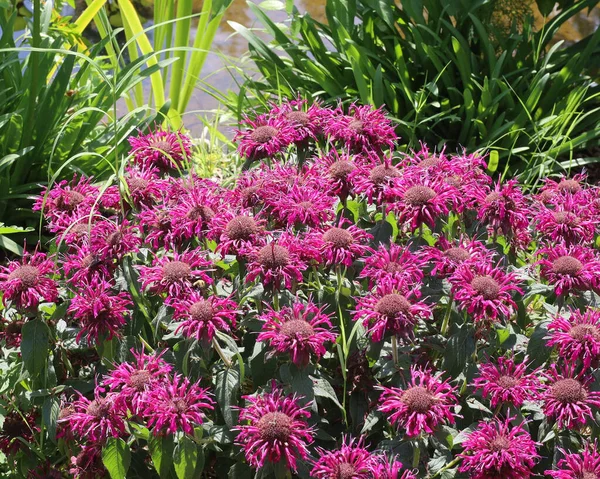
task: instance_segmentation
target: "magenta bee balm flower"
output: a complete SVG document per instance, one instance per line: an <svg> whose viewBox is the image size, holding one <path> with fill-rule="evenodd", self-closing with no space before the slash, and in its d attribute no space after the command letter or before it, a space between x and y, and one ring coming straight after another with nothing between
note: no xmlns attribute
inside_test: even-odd
<svg viewBox="0 0 600 479"><path fill-rule="evenodd" d="M189 434L193 434L194 426L200 425L204 422L206 411L214 409L214 401L207 389L203 389L197 383L193 383L180 375L175 375L171 381L159 383L149 391L146 397L146 407L143 413L148 422L148 427L152 428L154 436L174 434L179 431Z"/></svg>
<svg viewBox="0 0 600 479"><path fill-rule="evenodd" d="M557 346L561 357L566 359L570 363L582 362L585 369L588 369L600 359L600 311L591 309L588 309L583 313L577 310L572 310L568 318L561 316L552 321L548 327L549 335L548 346Z"/></svg>
<svg viewBox="0 0 600 479"><path fill-rule="evenodd" d="M584 449L577 453L569 453L562 451L564 457L558 461L556 470L549 470L545 471L545 475L550 476L555 479L597 479L600 475L600 454L597 443L586 443Z"/></svg>
<svg viewBox="0 0 600 479"><path fill-rule="evenodd" d="M388 247L381 244L377 250L372 250L372 255L365 258L365 265L359 277L369 279L371 284L388 279L399 285L406 285L410 287L421 282L424 275L423 270L425 266L425 260L413 253L406 247L391 243Z"/></svg>
<svg viewBox="0 0 600 479"><path fill-rule="evenodd" d="M298 459L305 460L308 455L307 446L313 442L314 430L305 422L310 415L307 407L302 407L295 396L284 396L282 390L276 389L273 392L255 396L243 396L250 404L241 410L239 418L240 424L235 428L239 431L236 443L244 448L246 460L252 467L257 468L263 467L266 462L275 463L282 463L295 473Z"/></svg>
<svg viewBox="0 0 600 479"><path fill-rule="evenodd" d="M55 302L58 298L58 293L56 281L52 277L55 271L54 261L45 254L36 251L32 254L24 251L21 261L10 261L7 266L0 266L0 289L3 294L3 304L13 303L19 309L36 309L40 302Z"/></svg>
<svg viewBox="0 0 600 479"><path fill-rule="evenodd" d="M354 317L355 321L362 319L364 327L371 336L374 342L378 342L391 335L412 338L415 324L421 319L431 318L431 310L426 304L417 301L418 295L417 290L410 290L403 284L399 286L393 279L387 278L378 283L376 291L358 300Z"/></svg>
<svg viewBox="0 0 600 479"><path fill-rule="evenodd" d="M412 366L410 371L411 375L411 380L405 389L382 387L383 392L378 410L389 414L389 421L405 432L408 437L415 437L421 434L432 434L439 425L446 423L454 424L455 420L454 408L458 403L455 393L456 388L452 386L446 381L441 379L441 373L434 374L430 369L422 369Z"/></svg>
<svg viewBox="0 0 600 479"><path fill-rule="evenodd" d="M293 363L300 367L305 367L309 363L311 354L318 360L326 353L325 343L335 341L336 335L331 332L332 328L329 316L323 313L321 309L311 301L306 304L295 302L292 307L284 307L280 311L270 310L260 318L264 323L261 332L256 341L266 341L272 349L268 356L273 356L279 354L289 354Z"/></svg>
<svg viewBox="0 0 600 479"><path fill-rule="evenodd" d="M459 456L463 458L459 471L468 473L472 479L488 479L492 478L515 479L525 479L531 477L533 468L540 457L536 450L536 444L531 438L528 432L521 426L511 426L509 417L505 422L498 419L488 422L480 422L477 429L468 436L467 440L463 444L464 452Z"/></svg>
<svg viewBox="0 0 600 479"><path fill-rule="evenodd" d="M188 136L180 132L173 132L157 128L156 130L147 134L129 138L129 142L132 148L131 152L134 158L134 163L141 168L149 168L156 167L163 171L180 168L188 161L191 155L192 142Z"/></svg>
<svg viewBox="0 0 600 479"><path fill-rule="evenodd" d="M247 126L245 131L238 130L233 140L238 143L238 152L243 156L252 160L259 160L267 157L271 157L287 148L292 143L296 140L297 136L294 126L284 118L267 117L266 115L259 115L253 120L246 118L241 122Z"/></svg>
<svg viewBox="0 0 600 479"><path fill-rule="evenodd" d="M357 441L348 437L344 437L340 448L333 451L328 451L321 448L317 448L317 452L320 457L314 464L310 474L316 479L338 479L342 478L355 479L372 479L374 470L374 457L364 446L364 440L362 437Z"/></svg>
<svg viewBox="0 0 600 479"><path fill-rule="evenodd" d="M315 235L321 235L320 239L322 242L321 251L326 264L330 266L339 265L351 266L354 260L363 255L368 250L367 243L373 236L353 225L344 228L335 226L325 229Z"/></svg>
<svg viewBox="0 0 600 479"><path fill-rule="evenodd" d="M452 275L460 265L470 262L491 262L494 256L493 252L487 249L485 245L481 242L464 236L457 241L450 242L447 238L441 235L434 247L424 247L422 256L433 263L432 274L445 278Z"/></svg>
<svg viewBox="0 0 600 479"><path fill-rule="evenodd" d="M518 408L526 401L534 401L538 399L541 385L535 370L531 373L527 373L526 369L527 357L522 363L516 364L513 358L499 357L495 364L491 362L480 365L478 376L474 379L473 384L475 390L481 390L484 397L490 398L493 409L499 404L508 403Z"/></svg>
<svg viewBox="0 0 600 479"><path fill-rule="evenodd" d="M81 439L86 439L90 441L103 443L110 437L118 437L125 434L126 426L124 421L125 417L119 409L115 406L115 402L117 395L112 393L105 396L101 396L97 387L94 393L94 399L90 400L83 396L73 403L73 412L61 420L67 422L74 433Z"/></svg>

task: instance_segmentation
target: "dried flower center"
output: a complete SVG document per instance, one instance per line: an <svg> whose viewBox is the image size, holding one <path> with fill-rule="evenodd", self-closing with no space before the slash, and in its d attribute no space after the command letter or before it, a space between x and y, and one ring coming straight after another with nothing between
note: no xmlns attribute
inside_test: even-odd
<svg viewBox="0 0 600 479"><path fill-rule="evenodd" d="M335 479L352 479L355 477L356 469L351 463L343 462L337 466L337 471Z"/></svg>
<svg viewBox="0 0 600 479"><path fill-rule="evenodd" d="M437 196L436 192L432 188L425 186L421 185L417 185L410 188L404 193L404 200L407 204L417 206L421 206L426 204Z"/></svg>
<svg viewBox="0 0 600 479"><path fill-rule="evenodd" d="M462 178L457 175L453 175L446 178L445 179L445 183L453 187L458 188L462 185Z"/></svg>
<svg viewBox="0 0 600 479"><path fill-rule="evenodd" d="M304 338L308 338L314 335L314 330L312 326L306 321L298 319L290 320L282 324L281 329L281 333L288 337L293 338L300 336Z"/></svg>
<svg viewBox="0 0 600 479"><path fill-rule="evenodd" d="M411 412L422 413L427 413L431 408L435 404L436 400L432 393L425 388L420 386L415 386L405 390L400 399L402 403L406 405Z"/></svg>
<svg viewBox="0 0 600 479"><path fill-rule="evenodd" d="M188 407L187 401L183 398L175 398L171 401L171 405L174 410L178 413L184 413L187 411Z"/></svg>
<svg viewBox="0 0 600 479"><path fill-rule="evenodd" d="M24 323L23 321L13 321L7 325L5 329L5 333L12 335L20 334Z"/></svg>
<svg viewBox="0 0 600 479"><path fill-rule="evenodd" d="M271 412L266 414L258 421L257 425L261 439L271 442L275 441L286 442L290 437L292 430L292 419L286 414L279 412Z"/></svg>
<svg viewBox="0 0 600 479"><path fill-rule="evenodd" d="M352 245L354 240L352 234L346 230L341 228L333 227L326 231L323 235L323 239L325 242L333 244L334 247L339 248L347 248Z"/></svg>
<svg viewBox="0 0 600 479"><path fill-rule="evenodd" d="M196 302L190 306L189 313L193 320L201 322L208 322L212 320L215 312L213 307L210 301L202 300Z"/></svg>
<svg viewBox="0 0 600 479"><path fill-rule="evenodd" d="M374 185L379 185L383 183L390 178L395 178L400 176L400 173L398 169L392 166L386 165L379 165L370 171L369 178Z"/></svg>
<svg viewBox="0 0 600 479"><path fill-rule="evenodd" d="M259 186L250 186L252 187L247 187L241 190L240 194L243 200L244 204L251 206L254 206L259 200L258 191L259 193Z"/></svg>
<svg viewBox="0 0 600 479"><path fill-rule="evenodd" d="M107 243L111 246L116 246L120 243L122 239L122 235L120 231L117 231L110 233L107 238Z"/></svg>
<svg viewBox="0 0 600 479"><path fill-rule="evenodd" d="M582 384L577 380L570 378L566 378L557 381L551 388L551 394L556 400L564 404L568 404L582 402L587 399L587 392Z"/></svg>
<svg viewBox="0 0 600 479"><path fill-rule="evenodd" d="M565 179L560 182L556 188L560 191L567 192L573 194L579 192L581 189L581 185L576 180L570 179Z"/></svg>
<svg viewBox="0 0 600 479"><path fill-rule="evenodd" d="M376 312L387 317L396 317L399 313L406 314L410 313L410 303L403 295L392 293L384 296L376 303L375 308Z"/></svg>
<svg viewBox="0 0 600 479"><path fill-rule="evenodd" d="M7 280L20 280L23 286L28 288L33 287L37 284L40 273L38 268L34 266L30 265L22 265L15 270L10 273Z"/></svg>
<svg viewBox="0 0 600 479"><path fill-rule="evenodd" d="M298 111L292 111L285 114L286 119L293 123L300 124L298 125L304 126L308 125L310 120L309 116L306 112Z"/></svg>
<svg viewBox="0 0 600 479"><path fill-rule="evenodd" d="M511 445L511 441L507 437L500 435L491 440L489 444L489 449L494 452L501 452L509 449Z"/></svg>
<svg viewBox="0 0 600 479"><path fill-rule="evenodd" d="M518 384L518 380L513 377L505 375L503 375L498 378L497 384L501 387L506 389L510 389L514 387Z"/></svg>
<svg viewBox="0 0 600 479"><path fill-rule="evenodd" d="M191 276L191 269L190 265L184 262L180 261L170 261L163 266L163 278L170 282L185 280Z"/></svg>
<svg viewBox="0 0 600 479"><path fill-rule="evenodd" d="M198 205L190 209L187 213L187 218L193 221L200 219L202 219L204 222L209 221L214 217L215 213L210 207L202 205Z"/></svg>
<svg viewBox="0 0 600 479"><path fill-rule="evenodd" d="M554 260L552 264L552 271L557 274L564 275L569 275L573 276L578 274L583 269L583 265L578 259L571 256L565 255L567 256L562 256Z"/></svg>
<svg viewBox="0 0 600 479"><path fill-rule="evenodd" d="M493 300L498 298L501 288L497 281L488 275L484 276L477 276L471 281L471 285L475 291L483 296L487 300Z"/></svg>
<svg viewBox="0 0 600 479"><path fill-rule="evenodd" d="M150 146L155 149L167 155L171 155L173 151L174 151L173 146L169 141L163 140L155 140L151 142Z"/></svg>
<svg viewBox="0 0 600 479"><path fill-rule="evenodd" d="M252 236L258 232L258 228L254 219L248 216L237 216L228 222L225 229L226 235L232 240L249 240Z"/></svg>
<svg viewBox="0 0 600 479"><path fill-rule="evenodd" d="M250 138L254 141L258 143L266 143L272 139L277 135L278 131L277 129L271 126L265 126L259 126L250 134Z"/></svg>
<svg viewBox="0 0 600 479"><path fill-rule="evenodd" d="M439 158L434 157L430 157L425 159L418 163L418 166L424 168L429 168L439 166L440 162Z"/></svg>
<svg viewBox="0 0 600 479"><path fill-rule="evenodd" d="M354 119L356 120L352 120L347 127L357 133L360 133L364 131L364 122L360 120Z"/></svg>
<svg viewBox="0 0 600 479"><path fill-rule="evenodd" d="M500 194L500 193L494 191L487 195L485 199L485 202L490 203L492 203L501 199L502 197Z"/></svg>
<svg viewBox="0 0 600 479"><path fill-rule="evenodd" d="M306 211L308 211L312 210L314 206L312 202L310 201L303 201L297 204L302 209Z"/></svg>
<svg viewBox="0 0 600 479"><path fill-rule="evenodd" d="M600 477L595 471L583 470L582 472L581 479L600 479Z"/></svg>
<svg viewBox="0 0 600 479"><path fill-rule="evenodd" d="M71 405L69 405L65 407L60 409L58 417L59 420L65 419L69 417L74 413L75 413L75 408Z"/></svg>
<svg viewBox="0 0 600 479"><path fill-rule="evenodd" d="M74 210L78 205L82 203L85 199L84 195L76 191L69 190L71 191L62 192L64 193L56 200L56 205L59 209L70 212Z"/></svg>
<svg viewBox="0 0 600 479"><path fill-rule="evenodd" d="M99 418L107 417L110 410L110 404L106 399L100 398L91 401L86 410L86 414L94 417Z"/></svg>
<svg viewBox="0 0 600 479"><path fill-rule="evenodd" d="M4 423L2 429L2 433L10 438L22 437L31 434L26 424L20 416L16 413L9 413L5 418Z"/></svg>
<svg viewBox="0 0 600 479"><path fill-rule="evenodd" d="M350 173L355 170L355 166L351 162L343 160L339 160L334 163L329 167L328 172L331 177L337 180L345 180Z"/></svg>
<svg viewBox="0 0 600 479"><path fill-rule="evenodd" d="M269 269L274 269L286 266L290 263L289 251L283 246L272 244L268 244L259 250L258 255L258 262Z"/></svg>
<svg viewBox="0 0 600 479"><path fill-rule="evenodd" d="M459 247L452 247L444 252L444 256L453 261L459 263L466 261L470 258L470 253L466 249Z"/></svg>
<svg viewBox="0 0 600 479"><path fill-rule="evenodd" d="M396 273L400 273L404 271L404 269L403 265L393 261L388 262L383 268L385 272L392 274Z"/></svg>
<svg viewBox="0 0 600 479"><path fill-rule="evenodd" d="M128 381L128 385L138 391L144 391L145 387L150 381L151 377L151 373L147 370L135 370L130 376Z"/></svg>
<svg viewBox="0 0 600 479"><path fill-rule="evenodd" d="M591 337L596 341L600 341L600 332L599 328L593 325L585 324L580 324L572 327L569 331L569 335L574 339L578 341L584 341L586 338Z"/></svg>
<svg viewBox="0 0 600 479"><path fill-rule="evenodd" d="M553 214L554 221L558 224L563 224L567 226L573 227L579 225L579 218L575 215L573 213L560 211Z"/></svg>
<svg viewBox="0 0 600 479"><path fill-rule="evenodd" d="M140 177L132 177L127 182L128 186L131 191L136 191L145 190L148 186L149 182L146 180Z"/></svg>

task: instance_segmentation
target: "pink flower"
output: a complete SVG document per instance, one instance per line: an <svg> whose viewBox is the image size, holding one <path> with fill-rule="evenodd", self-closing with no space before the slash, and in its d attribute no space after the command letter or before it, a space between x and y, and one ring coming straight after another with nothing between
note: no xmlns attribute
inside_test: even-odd
<svg viewBox="0 0 600 479"><path fill-rule="evenodd" d="M522 290L518 286L518 279L516 273L508 273L503 270L488 263L472 263L459 266L449 280L452 285L452 293L460 309L465 310L477 321L496 320L509 317L516 306L511 295L513 291L522 294Z"/></svg>
<svg viewBox="0 0 600 479"><path fill-rule="evenodd" d="M252 250L248 252L250 259L247 268L246 282L251 282L260 277L263 284L266 285L272 284L274 288L280 288L282 281L286 288L291 288L294 281L300 283L303 278L302 273L307 267L306 263L299 257L300 247L292 236L283 236L277 241L274 240L264 246Z"/></svg>
<svg viewBox="0 0 600 479"><path fill-rule="evenodd" d="M105 339L109 339L118 334L119 330L127 323L127 318L131 312L129 308L134 305L128 292L122 291L116 294L112 290L112 285L104 280L95 278L89 283L82 283L77 286L78 290L69 305L68 310L78 322L81 329L76 338L79 343L84 336L89 344L97 344Z"/></svg>
<svg viewBox="0 0 600 479"><path fill-rule="evenodd" d="M147 419L148 427L152 429L155 436L166 434L174 434L179 431L189 434L193 434L195 425L201 425L204 421L206 410L214 410L214 401L207 389L202 389L197 383L193 383L180 375L175 375L172 381L160 383L148 392L146 408L143 413Z"/></svg>
<svg viewBox="0 0 600 479"><path fill-rule="evenodd" d="M367 243L373 236L351 224L348 227L330 227L319 232L315 232L315 235L320 235L320 240L322 241L321 252L326 264L330 266L344 265L350 267L357 258L365 254L368 249ZM339 225L344 226L344 222Z"/></svg>
<svg viewBox="0 0 600 479"><path fill-rule="evenodd" d="M332 219L334 215L333 206L336 201L334 197L328 195L320 188L295 184L288 191L278 197L272 209L273 215L278 219L280 223L287 227L307 227L312 228L321 226Z"/></svg>
<svg viewBox="0 0 600 479"><path fill-rule="evenodd" d="M316 479L338 479L342 478L357 479L369 479L373 478L374 457L364 446L364 438L359 438L358 441L347 436L343 438L340 448L330 451L320 448L315 449L320 459L314 462L314 467L309 474Z"/></svg>
<svg viewBox="0 0 600 479"><path fill-rule="evenodd" d="M205 299L201 293L195 291L190 293L187 297L175 297L169 300L168 304L175 309L174 319L181 321L177 327L176 333L181 332L185 338L194 338L207 344L211 342L217 331L229 333L236 327L236 318L239 313L237 304L233 301L227 298L220 298L216 296L210 296Z"/></svg>
<svg viewBox="0 0 600 479"><path fill-rule="evenodd" d="M401 462L394 459L389 459L384 455L377 455L375 458L375 463L373 467L373 479L417 479L417 475L411 470L403 470L403 465Z"/></svg>
<svg viewBox="0 0 600 479"><path fill-rule="evenodd" d="M124 417L115 405L116 394L109 394L105 396L101 396L96 388L94 395L94 399L90 400L83 396L73 403L73 412L60 421L67 422L72 430L82 441L85 440L92 442L104 443L109 437L118 437L125 434L126 430L126 425L124 421Z"/></svg>
<svg viewBox="0 0 600 479"><path fill-rule="evenodd" d="M421 434L432 434L440 424L455 422L455 415L453 409L458 403L455 393L456 388L452 386L446 381L441 379L441 373L434 374L430 369L422 369L412 366L410 371L411 379L406 389L382 387L383 392L378 410L389 414L389 421L405 431L408 437L415 437Z"/></svg>
<svg viewBox="0 0 600 479"><path fill-rule="evenodd" d="M600 311L587 308L584 314L577 310L572 310L568 318L561 316L553 320L548 327L549 335L548 346L558 346L559 355L569 363L574 365L578 361L582 361L584 369L588 369L593 365L595 366L600 358Z"/></svg>
<svg viewBox="0 0 600 479"><path fill-rule="evenodd" d="M434 247L424 247L422 256L433 263L432 274L444 278L451 276L461 265L472 262L491 263L495 254L486 247L482 242L463 236L457 241L451 242L443 236L440 236Z"/></svg>
<svg viewBox="0 0 600 479"><path fill-rule="evenodd" d="M240 155L252 160L259 160L267 157L271 157L283 151L292 143L296 140L297 136L296 129L287 119L270 117L263 115L259 115L253 120L247 117L242 122L246 127L245 131L238 130L233 140L238 143L238 151Z"/></svg>
<svg viewBox="0 0 600 479"><path fill-rule="evenodd" d="M277 121L283 121L288 123L293 129L293 142L297 144L305 144L310 140L315 138L321 133L323 120L326 114L323 108L316 102L307 107L308 101L298 98L297 100L285 101L278 105L274 105L269 113Z"/></svg>
<svg viewBox="0 0 600 479"><path fill-rule="evenodd" d="M343 200L353 193L354 188L350 176L357 168L354 155L345 154L341 154L336 150L332 149L326 155L320 156L316 159L313 167L315 176L319 176L325 183L324 188L329 194L333 194L339 196Z"/></svg>
<svg viewBox="0 0 600 479"><path fill-rule="evenodd" d="M369 105L358 106L353 103L349 108L349 114L345 115L339 110L327 120L324 126L324 133L332 139L341 143L352 152L371 151L379 152L386 148L393 149L397 136L391 123L386 117L382 109L375 109Z"/></svg>
<svg viewBox="0 0 600 479"><path fill-rule="evenodd" d="M528 432L521 426L512 426L509 421L513 418L508 418L504 421L497 419L487 422L480 422L477 429L471 433L463 444L464 453L460 454L462 461L459 471L468 473L472 479L488 479L494 477L509 479L525 479L531 477L533 468L540 457L536 450L536 444L531 438Z"/></svg>
<svg viewBox="0 0 600 479"><path fill-rule="evenodd" d="M586 209L589 205L576 203L573 199L569 198L562 204L551 209L544 205L540 206L535 218L535 228L543 239L555 243L562 243L568 246L576 244L587 244L592 241L597 228L592 216L586 213Z"/></svg>
<svg viewBox="0 0 600 479"><path fill-rule="evenodd" d="M574 429L585 426L588 420L594 420L591 406L600 407L600 392L590 392L587 386L593 379L584 375L574 376L573 367L563 367L562 372L558 372L555 363L548 370L545 375L547 382L543 397L544 402L543 407L544 412L549 418L556 419L558 428Z"/></svg>
<svg viewBox="0 0 600 479"><path fill-rule="evenodd" d="M387 247L381 243L377 250L370 250L373 254L365 258L364 267L358 278L368 278L370 286L386 279L390 280L398 285L405 285L409 288L416 284L421 283L424 275L423 270L425 266L425 260L419 256L411 252L408 246L402 246L392 243Z"/></svg>
<svg viewBox="0 0 600 479"><path fill-rule="evenodd" d="M354 321L362 320L367 333L371 334L373 342L378 342L387 337L395 335L412 338L415 324L420 319L424 320L432 316L431 309L423 303L415 300L418 296L416 290L409 290L403 284L399 287L391 278L381 280L377 287L376 291L359 300L354 313Z"/></svg>
<svg viewBox="0 0 600 479"><path fill-rule="evenodd" d="M137 226L132 225L128 220L124 219L119 224L109 220L100 221L94 224L90 238L92 252L101 260L111 260L115 259L119 260L126 254L132 252L137 251L140 243Z"/></svg>
<svg viewBox="0 0 600 479"><path fill-rule="evenodd" d="M82 284L88 284L97 281L111 281L117 265L112 259L102 258L95 252L92 249L88 242L84 241L81 245L75 244L71 247L71 253L64 256L63 263L63 269L68 283L77 288Z"/></svg>
<svg viewBox="0 0 600 479"><path fill-rule="evenodd" d="M102 460L102 448L101 444L84 444L78 455L71 457L71 467L68 472L76 479L94 479L106 477L107 473Z"/></svg>
<svg viewBox="0 0 600 479"><path fill-rule="evenodd" d="M125 181L127 185L128 194L127 198L131 205L139 209L142 205L151 206L160 197L162 192L166 185L164 181L159 179L158 170L152 167L144 168L130 167L126 167Z"/></svg>
<svg viewBox="0 0 600 479"><path fill-rule="evenodd" d="M253 468L262 468L266 462L275 463L282 463L295 472L297 468L297 459L307 459L308 453L307 446L313 442L314 430L307 424L306 419L310 416L308 406L302 407L295 396L284 396L280 389L275 389L273 392L255 396L243 396L250 404L240 411L239 424L236 428L239 432L236 443L244 448L246 460Z"/></svg>
<svg viewBox="0 0 600 479"><path fill-rule="evenodd" d="M197 238L202 239L208 229L210 222L220 207L218 199L214 195L212 189L205 187L197 186L179 195L175 204L170 210L173 236L180 238L187 239Z"/></svg>
<svg viewBox="0 0 600 479"><path fill-rule="evenodd" d="M5 415L0 433L0 451L9 456L13 456L22 450L27 451L26 445L22 441L26 443L35 443L34 434L39 433L40 429L36 424L36 419L34 413L24 413L12 411Z"/></svg>
<svg viewBox="0 0 600 479"><path fill-rule="evenodd" d="M161 359L164 353L148 355L141 351L136 353L132 348L131 352L134 357L134 362L125 362L120 364L103 379L102 387L107 387L115 396L115 406L124 414L128 409L135 415L141 415L145 406L146 397L147 393L167 380L173 367Z"/></svg>
<svg viewBox="0 0 600 479"><path fill-rule="evenodd" d="M336 335L331 332L332 328L329 315L324 314L323 310L310 301L306 304L296 302L290 307L285 307L278 311L271 309L259 318L264 321L262 331L256 340L260 342L266 341L272 350L268 355L270 357L281 354L289 353L293 363L300 367L304 367L309 363L311 354L318 360L327 352L324 343L335 341Z"/></svg>
<svg viewBox="0 0 600 479"><path fill-rule="evenodd" d="M56 281L52 277L55 271L54 261L45 254L37 251L32 254L25 251L20 261L10 261L7 266L0 266L0 289L3 294L3 304L13 303L18 309L35 309L42 302L55 302L58 298L58 293Z"/></svg>
<svg viewBox="0 0 600 479"><path fill-rule="evenodd" d="M212 280L206 273L212 265L210 261L206 259L203 251L199 249L189 250L182 253L173 252L172 256L164 256L155 258L151 267L139 266L140 278L144 290L159 294L166 293L168 297L172 298L181 297L192 292L197 281L202 281L206 284L211 284Z"/></svg>
<svg viewBox="0 0 600 479"><path fill-rule="evenodd" d="M598 288L600 275L600 261L594 249L578 245L568 246L559 244L554 246L541 248L537 253L546 256L539 261L541 276L554 286L556 294L564 297L573 291L586 291Z"/></svg>
<svg viewBox="0 0 600 479"><path fill-rule="evenodd" d="M395 197L393 190L394 179L401 176L400 170L391 164L391 158L386 157L383 164L368 164L357 168L347 176L354 186L356 193L365 195L369 204L373 203L380 205L385 202L394 201Z"/></svg>
<svg viewBox="0 0 600 479"><path fill-rule="evenodd" d="M181 242L181 239L174 235L172 222L173 218L172 213L172 207L165 200L153 206L142 205L142 209L138 215L138 219L140 231L143 231L146 235L144 239L145 243L151 245L153 249L158 249L162 247L166 249L170 249Z"/></svg>
<svg viewBox="0 0 600 479"><path fill-rule="evenodd" d="M492 235L503 234L511 239L523 240L527 243L529 239L527 231L529 224L528 216L530 213L523 194L516 180L509 180L503 186L499 181L495 186L494 190L479 198L480 202L477 218L487 224Z"/></svg>
<svg viewBox="0 0 600 479"><path fill-rule="evenodd" d="M398 225L408 223L411 231L415 230L425 224L433 230L436 218L448 214L453 191L450 186L439 180L426 177L406 174L394 180L392 189L395 199L390 208L397 214Z"/></svg>
<svg viewBox="0 0 600 479"><path fill-rule="evenodd" d="M249 250L254 247L264 245L263 232L264 234L264 221L254 217L249 213L244 211L239 214L229 211L219 213L212 219L208 234L209 238L217 240L217 251L224 255L232 254L239 255L242 250Z"/></svg>
<svg viewBox="0 0 600 479"><path fill-rule="evenodd" d="M488 362L479 366L479 375L474 379L472 384L475 390L482 390L483 397L491 399L491 405L493 409L500 404L506 403L511 404L518 408L522 406L525 401L534 401L538 399L541 387L541 384L537 376L537 370L530 373L526 372L527 362L527 357L522 363L516 364L513 358L499 357L496 363Z"/></svg>
<svg viewBox="0 0 600 479"><path fill-rule="evenodd" d="M181 168L185 166L191 156L192 143L190 138L179 131L173 132L156 127L155 131L150 131L150 133L136 137L129 137L128 140L132 148L131 152L134 158L134 163L141 168L151 168L156 167L163 171Z"/></svg>
<svg viewBox="0 0 600 479"><path fill-rule="evenodd" d="M586 443L582 451L575 453L568 453L561 449L564 457L558 461L556 470L549 470L545 471L545 475L550 476L555 479L594 479L600 477L600 454L597 443Z"/></svg>

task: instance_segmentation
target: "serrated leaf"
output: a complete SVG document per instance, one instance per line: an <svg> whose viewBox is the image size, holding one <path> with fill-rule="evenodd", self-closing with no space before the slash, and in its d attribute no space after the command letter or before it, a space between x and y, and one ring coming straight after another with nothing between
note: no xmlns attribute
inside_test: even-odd
<svg viewBox="0 0 600 479"><path fill-rule="evenodd" d="M102 461L110 475L111 479L123 479L125 478L131 462L131 455L130 448L122 438L109 438L102 450Z"/></svg>
<svg viewBox="0 0 600 479"><path fill-rule="evenodd" d="M468 358L472 355L475 350L474 329L469 326L463 326L460 330L449 338L444 356L444 368L448 373L454 377L461 373L467 362Z"/></svg>
<svg viewBox="0 0 600 479"><path fill-rule="evenodd" d="M183 436L175 447L173 458L173 463L178 479L193 479L198 457L198 450L197 446L193 440L186 436Z"/></svg>
<svg viewBox="0 0 600 479"><path fill-rule="evenodd" d="M22 333L21 352L25 368L31 375L35 376L41 373L45 369L48 353L50 331L46 323L38 319L34 319L25 323L22 328Z"/></svg>
<svg viewBox="0 0 600 479"><path fill-rule="evenodd" d="M240 386L239 381L240 375L237 369L230 368L219 371L216 376L215 389L215 396L221 410L224 420L229 427L232 427L236 421L236 414L231 405L237 405L236 397Z"/></svg>
<svg viewBox="0 0 600 479"><path fill-rule="evenodd" d="M543 321L537 325L529 340L527 351L528 358L531 358L531 367L537 367L543 364L550 356L552 349L546 345L548 332L547 327L549 323L548 321Z"/></svg>
<svg viewBox="0 0 600 479"><path fill-rule="evenodd" d="M315 379L311 378L313 382L313 387L314 395L319 397L323 397L331 399L340 409L343 409L341 404L338 399L333 388L330 383L326 380L322 378Z"/></svg>
<svg viewBox="0 0 600 479"><path fill-rule="evenodd" d="M154 467L161 478L168 477L172 468L173 462L174 444L172 436L161 437L151 436L148 442L148 446Z"/></svg>

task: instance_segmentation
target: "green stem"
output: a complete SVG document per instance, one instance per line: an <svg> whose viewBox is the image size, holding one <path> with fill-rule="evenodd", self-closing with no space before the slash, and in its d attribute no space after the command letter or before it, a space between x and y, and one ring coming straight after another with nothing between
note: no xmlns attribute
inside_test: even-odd
<svg viewBox="0 0 600 479"><path fill-rule="evenodd" d="M398 355L397 340L395 335L393 335L391 339L392 347L392 352L394 365L397 366L398 364Z"/></svg>
<svg viewBox="0 0 600 479"><path fill-rule="evenodd" d="M225 365L228 369L231 368L232 364L226 357L224 353L220 347L216 338L217 337L213 337L213 346L215 350L220 357L223 361Z"/></svg>
<svg viewBox="0 0 600 479"><path fill-rule="evenodd" d="M451 468L457 464L462 459L459 457L457 457L433 475L432 474L431 479L432 479L438 476L447 470Z"/></svg>
<svg viewBox="0 0 600 479"><path fill-rule="evenodd" d="M418 469L420 460L420 444L419 439L418 439L414 441L413 451L412 468L414 469Z"/></svg>
<svg viewBox="0 0 600 479"><path fill-rule="evenodd" d="M346 407L347 385L347 356L344 352L348 350L343 313L340 300L343 281L343 276L341 270L340 265L336 265L336 269L337 287L335 296L338 308L339 323L342 342L341 346L338 342L337 346L342 371L343 381L343 387L342 410L344 423L348 424L347 420Z"/></svg>
<svg viewBox="0 0 600 479"><path fill-rule="evenodd" d="M453 301L453 294L451 293L448 300L448 304L445 313L441 329L441 335L444 336L446 335L449 325L449 321L450 319Z"/></svg>

